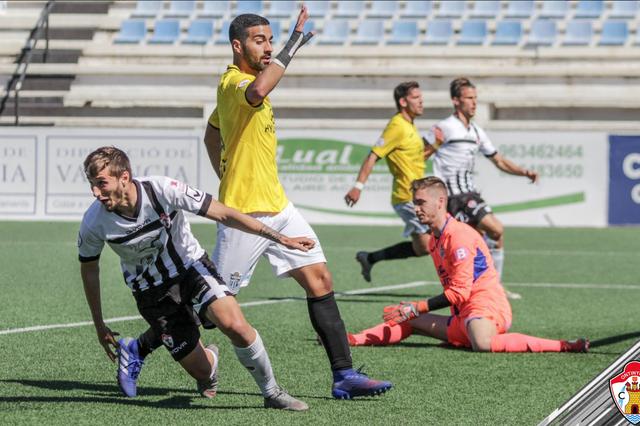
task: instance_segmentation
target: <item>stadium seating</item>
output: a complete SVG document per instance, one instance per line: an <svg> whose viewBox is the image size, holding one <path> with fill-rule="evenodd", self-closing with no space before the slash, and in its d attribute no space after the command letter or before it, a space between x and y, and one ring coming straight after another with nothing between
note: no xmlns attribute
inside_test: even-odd
<svg viewBox="0 0 640 426"><path fill-rule="evenodd" d="M213 39L214 28L214 24L212 20L208 19L196 19L191 22L187 32L187 36L182 40L182 43L189 44L197 44L202 45L206 44Z"/></svg>
<svg viewBox="0 0 640 426"><path fill-rule="evenodd" d="M464 15L466 3L461 0L448 0L440 3L440 7L437 14L438 18L460 18Z"/></svg>
<svg viewBox="0 0 640 426"><path fill-rule="evenodd" d="M322 34L320 34L317 44L342 45L346 43L349 33L349 24L348 20L342 19L333 19L325 23Z"/></svg>
<svg viewBox="0 0 640 426"><path fill-rule="evenodd" d="M144 40L146 33L146 25L145 20L141 19L127 19L122 22L120 30L118 34L114 40L115 43L138 43Z"/></svg>
<svg viewBox="0 0 640 426"><path fill-rule="evenodd" d="M431 12L432 8L432 2L429 0L414 0L406 3L404 10L401 11L400 16L405 17L416 19L417 18L425 18L429 16Z"/></svg>
<svg viewBox="0 0 640 426"><path fill-rule="evenodd" d="M567 23L565 35L563 42L563 45L585 46L591 44L592 36L592 23L589 21L584 21L580 20L578 21L574 20Z"/></svg>
<svg viewBox="0 0 640 426"><path fill-rule="evenodd" d="M542 8L538 16L541 18L564 18L567 13L569 4L567 0L547 0L542 3Z"/></svg>
<svg viewBox="0 0 640 426"><path fill-rule="evenodd" d="M608 16L610 18L632 18L636 17L638 10L638 0L613 0L611 10Z"/></svg>
<svg viewBox="0 0 640 426"><path fill-rule="evenodd" d="M222 23L220 31L215 39L214 44L219 45L229 44L229 31L230 23L229 19L222 22Z"/></svg>
<svg viewBox="0 0 640 426"><path fill-rule="evenodd" d="M356 34L352 41L352 44L378 44L382 41L384 33L384 21L380 19L368 19L363 21L362 21L358 27Z"/></svg>
<svg viewBox="0 0 640 426"><path fill-rule="evenodd" d="M463 23L459 38L457 42L458 45L480 45L484 44L485 39L487 35L487 28L485 20L467 20L463 22Z"/></svg>
<svg viewBox="0 0 640 426"><path fill-rule="evenodd" d="M394 0L379 0L371 3L371 8L366 12L366 16L370 18L389 18L393 17L395 13L397 8L398 2Z"/></svg>
<svg viewBox="0 0 640 426"><path fill-rule="evenodd" d="M166 17L174 17L185 18L191 16L195 10L196 3L195 0L172 0L170 4L170 9L163 15Z"/></svg>
<svg viewBox="0 0 640 426"><path fill-rule="evenodd" d="M495 36L492 42L493 45L519 45L522 39L522 26L521 22L517 21L501 21L496 24Z"/></svg>
<svg viewBox="0 0 640 426"><path fill-rule="evenodd" d="M419 34L418 24L417 21L411 20L397 20L393 22L390 37L386 40L386 44L392 45L396 44L412 44L417 41Z"/></svg>
<svg viewBox="0 0 640 426"><path fill-rule="evenodd" d="M269 11L267 15L270 18L288 18L292 16L296 11L296 2L292 0L280 0L276 1L272 1Z"/></svg>
<svg viewBox="0 0 640 426"><path fill-rule="evenodd" d="M154 34L147 42L154 44L170 44L175 42L178 40L180 33L180 22L176 19L160 19L155 22Z"/></svg>
<svg viewBox="0 0 640 426"><path fill-rule="evenodd" d="M452 24L450 20L433 20L428 23L426 34L422 44L429 44L444 45L448 44L453 34L453 29Z"/></svg>
<svg viewBox="0 0 640 426"><path fill-rule="evenodd" d="M629 30L626 21L605 21L602 26L601 37L598 44L604 46L621 46L625 45L628 37Z"/></svg>
<svg viewBox="0 0 640 426"><path fill-rule="evenodd" d="M200 17L207 17L220 18L224 17L227 13L229 9L229 2L226 0L207 0L203 2L203 7L201 11L196 14Z"/></svg>
<svg viewBox="0 0 640 426"><path fill-rule="evenodd" d="M236 16L242 14L251 13L260 15L264 15L263 8L263 4L262 0L241 0L236 2L236 7L235 14Z"/></svg>
<svg viewBox="0 0 640 426"><path fill-rule="evenodd" d="M534 4L533 0L511 0L508 5L507 9L505 13L505 17L510 18L529 18L532 16L534 9Z"/></svg>
<svg viewBox="0 0 640 426"><path fill-rule="evenodd" d="M281 21L277 20L270 20L270 25L272 32L273 39L272 40L272 45L276 45L280 43L282 30Z"/></svg>
<svg viewBox="0 0 640 426"><path fill-rule="evenodd" d="M333 15L333 17L338 18L358 18L364 9L364 1L360 0L351 0L349 1L342 1L338 2L338 6L336 10Z"/></svg>
<svg viewBox="0 0 640 426"><path fill-rule="evenodd" d="M575 13L573 18L599 18L603 11L603 0L580 0L577 5Z"/></svg>
<svg viewBox="0 0 640 426"><path fill-rule="evenodd" d="M499 0L485 0L483 1L476 1L472 10L469 16L476 18L496 18L500 14L501 6Z"/></svg>
<svg viewBox="0 0 640 426"><path fill-rule="evenodd" d="M542 19L532 22L531 28L527 44L535 46L550 46L555 43L556 31L556 23L552 20L547 20Z"/></svg>
<svg viewBox="0 0 640 426"><path fill-rule="evenodd" d="M310 18L323 18L327 16L329 12L330 8L330 4L328 0L310 0L305 2L307 7Z"/></svg>
<svg viewBox="0 0 640 426"><path fill-rule="evenodd" d="M136 4L136 10L132 13L131 17L145 17L152 18L156 17L162 8L163 2L154 0L138 0Z"/></svg>

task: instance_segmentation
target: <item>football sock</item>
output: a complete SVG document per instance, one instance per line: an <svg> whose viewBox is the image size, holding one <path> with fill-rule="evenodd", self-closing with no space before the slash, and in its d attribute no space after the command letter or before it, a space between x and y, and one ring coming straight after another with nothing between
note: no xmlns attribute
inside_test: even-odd
<svg viewBox="0 0 640 426"><path fill-rule="evenodd" d="M396 344L412 335L412 326L407 322L402 322L404 323L396 324L382 323L370 328L349 336L349 340L352 346L383 346Z"/></svg>
<svg viewBox="0 0 640 426"><path fill-rule="evenodd" d="M240 362L250 373L259 387L264 397L268 397L272 395L279 389L274 375L268 354L261 338L256 330L256 339L248 347L242 348L234 346L235 353Z"/></svg>
<svg viewBox="0 0 640 426"><path fill-rule="evenodd" d="M491 248L490 251L496 271L498 272L498 276L500 280L501 283L502 281L502 275L504 259L504 249L502 248Z"/></svg>
<svg viewBox="0 0 640 426"><path fill-rule="evenodd" d="M211 355L211 361L210 361L212 366L211 371L210 378L214 378L213 377L216 371L218 364L218 358L215 353L211 350L207 348L203 349Z"/></svg>
<svg viewBox="0 0 640 426"><path fill-rule="evenodd" d="M158 347L162 346L162 342L159 336L154 332L152 328L149 328L137 338L138 343L139 353L140 358L144 358L150 353Z"/></svg>
<svg viewBox="0 0 640 426"><path fill-rule="evenodd" d="M411 242L406 241L379 250L374 252L369 253L367 259L369 263L373 265L375 263L382 260L403 259L417 256L416 255Z"/></svg>
<svg viewBox="0 0 640 426"><path fill-rule="evenodd" d="M545 339L517 333L508 333L494 336L491 341L491 352L560 352L562 348L562 342L559 340L555 340Z"/></svg>
<svg viewBox="0 0 640 426"><path fill-rule="evenodd" d="M315 331L320 338L329 359L332 370L352 368L352 359L344 325L334 296L334 291L323 296L312 298L307 298L307 302L310 320Z"/></svg>

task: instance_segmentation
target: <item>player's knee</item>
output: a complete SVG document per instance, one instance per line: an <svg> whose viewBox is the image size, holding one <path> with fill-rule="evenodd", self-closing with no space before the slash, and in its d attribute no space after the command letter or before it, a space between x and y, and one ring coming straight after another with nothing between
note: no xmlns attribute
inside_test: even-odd
<svg viewBox="0 0 640 426"><path fill-rule="evenodd" d="M251 332L252 328L246 320L241 316L229 315L219 319L218 324L219 329L236 344L241 343L247 343L247 345L251 343L249 337L252 333Z"/></svg>
<svg viewBox="0 0 640 426"><path fill-rule="evenodd" d="M476 341L472 342L472 350L475 352L490 352L491 350L491 339L489 338L487 339L477 339Z"/></svg>

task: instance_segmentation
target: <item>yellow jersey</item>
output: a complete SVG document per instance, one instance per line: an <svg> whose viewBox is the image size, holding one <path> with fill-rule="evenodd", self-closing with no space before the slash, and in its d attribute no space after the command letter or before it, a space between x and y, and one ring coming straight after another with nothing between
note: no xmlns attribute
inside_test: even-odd
<svg viewBox="0 0 640 426"><path fill-rule="evenodd" d="M372 152L381 158L385 158L389 169L394 178L391 199L393 205L412 201L411 183L416 179L424 177L425 166L424 157L424 146L423 141L415 125L404 118L401 114L397 112L388 123L376 145L372 148Z"/></svg>
<svg viewBox="0 0 640 426"><path fill-rule="evenodd" d="M271 212L276 213L282 211L288 203L284 190L278 178L276 159L277 143L273 110L268 96L257 106L252 106L245 97L246 88L256 79L254 75L243 73L236 65L230 65L222 76L217 91L217 106L209 118L209 123L220 130L222 141L222 148L220 169L221 179L219 190L219 200L224 204L245 213L258 212Z"/></svg>

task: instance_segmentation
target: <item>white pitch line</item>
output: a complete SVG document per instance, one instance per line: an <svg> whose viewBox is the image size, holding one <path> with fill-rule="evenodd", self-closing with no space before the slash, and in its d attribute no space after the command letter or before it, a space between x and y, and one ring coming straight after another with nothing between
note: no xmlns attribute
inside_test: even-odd
<svg viewBox="0 0 640 426"><path fill-rule="evenodd" d="M633 290L640 289L640 285L608 284L557 283L508 283L508 287L552 288L574 289L602 289ZM414 281L414 282L378 287L373 287L342 292L336 292L336 297L361 294L373 293L432 285L441 285L436 281ZM12 334L55 329L70 328L93 325L93 321L84 321L84 322L53 324L0 330L0 335ZM250 302L241 303L240 307L247 307L274 304L305 300L304 296L303 297L289 298L266 300L261 300ZM113 323L143 319L138 315L106 319L104 323Z"/></svg>

